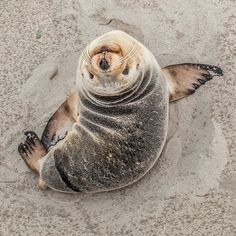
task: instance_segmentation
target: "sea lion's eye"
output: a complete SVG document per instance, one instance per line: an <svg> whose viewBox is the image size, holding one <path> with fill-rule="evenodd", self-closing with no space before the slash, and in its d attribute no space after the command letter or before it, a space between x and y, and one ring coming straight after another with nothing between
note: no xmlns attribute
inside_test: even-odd
<svg viewBox="0 0 236 236"><path fill-rule="evenodd" d="M124 75L128 75L129 71L129 69L128 64L122 73Z"/></svg>
<svg viewBox="0 0 236 236"><path fill-rule="evenodd" d="M91 80L92 78L93 80L94 76L93 74L89 72L89 76Z"/></svg>

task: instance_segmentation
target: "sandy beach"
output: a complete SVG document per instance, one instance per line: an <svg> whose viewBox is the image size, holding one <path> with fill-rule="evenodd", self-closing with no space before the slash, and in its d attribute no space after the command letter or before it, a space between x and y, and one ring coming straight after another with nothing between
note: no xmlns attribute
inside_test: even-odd
<svg viewBox="0 0 236 236"><path fill-rule="evenodd" d="M89 0L52 1L35 0L0 0L0 105L0 232L0 236L19 235L70 235L93 236L145 235L149 236L184 235L231 236L235 235L236 219L236 65L236 2L232 0L191 0L162 1L140 0L95 1ZM37 186L37 177L24 163L17 151L18 144L24 140L23 131L33 130L40 136L50 116L57 110L74 85L77 63L81 50L92 40L103 33L115 29L123 30L139 40L151 50L161 66L187 62L205 63L220 66L224 72L224 77L217 77L197 90L195 94L170 105L170 121L167 141L161 157L149 173L139 181L131 186L111 192L90 195L82 194L69 195L48 190L41 191Z"/></svg>

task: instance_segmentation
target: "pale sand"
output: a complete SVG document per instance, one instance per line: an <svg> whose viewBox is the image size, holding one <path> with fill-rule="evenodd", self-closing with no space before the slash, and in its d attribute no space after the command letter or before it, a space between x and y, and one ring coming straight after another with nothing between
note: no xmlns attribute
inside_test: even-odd
<svg viewBox="0 0 236 236"><path fill-rule="evenodd" d="M33 1L1 0L0 5L0 85L1 123L0 136L0 235L103 235L228 235L234 235L236 216L235 202L236 190L236 75L236 14L236 4L234 0L220 0L138 1L94 1L90 0L70 1L66 4L61 1ZM170 105L170 120L168 140L162 156L152 170L139 182L122 190L106 193L90 195L68 195L54 192L50 190L39 191L36 184L37 178L27 167L17 152L17 145L23 141L23 130L35 130L40 136L48 119L61 103L74 84L78 56L82 48L90 41L99 35L113 29L124 30L142 42L153 52L161 66L185 62L198 62L220 65L225 73L224 77L216 78L202 87L193 95Z"/></svg>

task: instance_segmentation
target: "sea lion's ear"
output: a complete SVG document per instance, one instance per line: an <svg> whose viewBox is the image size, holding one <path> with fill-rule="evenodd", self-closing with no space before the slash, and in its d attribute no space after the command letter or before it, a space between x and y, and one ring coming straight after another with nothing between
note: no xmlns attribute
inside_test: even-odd
<svg viewBox="0 0 236 236"><path fill-rule="evenodd" d="M195 64L185 63L187 64L182 64L172 65L162 68L162 73L163 71L164 76L167 81L170 93L170 102L183 98L194 93L200 86L204 84L215 76L221 76L223 75L223 71L218 67L210 65L200 64Z"/></svg>

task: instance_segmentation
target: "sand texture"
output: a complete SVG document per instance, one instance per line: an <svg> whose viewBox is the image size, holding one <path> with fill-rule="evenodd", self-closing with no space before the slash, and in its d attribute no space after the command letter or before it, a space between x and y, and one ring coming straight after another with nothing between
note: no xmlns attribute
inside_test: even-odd
<svg viewBox="0 0 236 236"><path fill-rule="evenodd" d="M230 0L165 0L125 0L109 1L75 0L65 1L53 0L49 1L37 0L0 0L0 7L0 131L0 236L19 235L81 235L85 236L142 235L152 236L161 235L217 235L232 236L236 234L236 78L236 0ZM161 66L185 62L196 62L219 65L224 71L224 77L218 77L200 88L194 95L171 104L169 131L167 142L159 161L147 175L137 183L118 191L89 195L71 195L54 192L50 190L42 191L37 188L37 177L27 167L17 152L17 145L23 141L23 131L32 130L41 135L48 119L63 101L74 85L77 62L80 52L88 42L105 32L114 29L123 30L144 43L153 53Z"/></svg>

